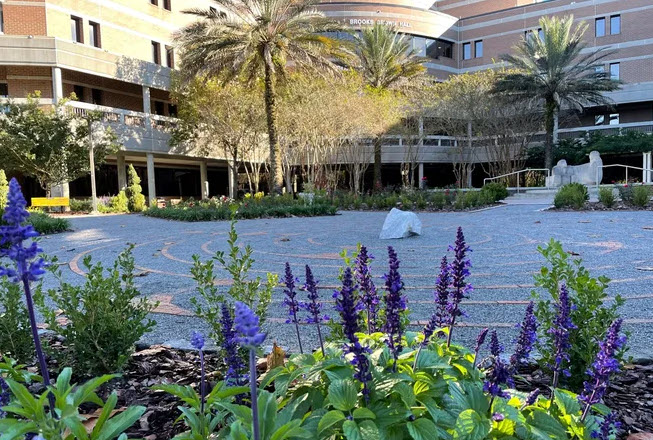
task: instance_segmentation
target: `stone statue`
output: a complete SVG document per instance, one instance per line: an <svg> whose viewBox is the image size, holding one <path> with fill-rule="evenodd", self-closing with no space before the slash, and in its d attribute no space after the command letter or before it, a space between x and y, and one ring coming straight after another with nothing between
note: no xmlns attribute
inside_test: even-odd
<svg viewBox="0 0 653 440"><path fill-rule="evenodd" d="M576 166L569 166L564 159L560 160L553 168L551 176L547 178L546 186L556 188L569 183L579 183L590 186L600 184L603 177L602 160L598 151L592 151L589 155L590 163Z"/></svg>

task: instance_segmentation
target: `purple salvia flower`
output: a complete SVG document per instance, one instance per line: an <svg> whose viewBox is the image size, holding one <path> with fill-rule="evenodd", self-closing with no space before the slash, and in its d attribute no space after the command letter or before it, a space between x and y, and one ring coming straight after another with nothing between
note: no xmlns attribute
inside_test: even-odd
<svg viewBox="0 0 653 440"><path fill-rule="evenodd" d="M618 416L616 412L612 411L605 416L599 426L599 430L591 432L591 437L600 440L611 440L616 432L621 426L621 424L618 420Z"/></svg>
<svg viewBox="0 0 653 440"><path fill-rule="evenodd" d="M196 331L193 331L191 337L191 345L199 351L201 371L200 393L201 399L201 412L204 413L205 399L206 394L205 389L205 367L204 354L203 350L205 342L204 336L200 333Z"/></svg>
<svg viewBox="0 0 653 440"><path fill-rule="evenodd" d="M250 386L253 435L254 440L260 440L260 433L257 394L256 352L256 348L265 340L266 335L260 332L259 321L259 317L244 303L237 301L235 304L235 311L234 328L239 335L237 339L240 344L248 348L249 352Z"/></svg>
<svg viewBox="0 0 653 440"><path fill-rule="evenodd" d="M537 388L531 392L527 397L525 401L524 407L531 406L535 404L541 392L539 388Z"/></svg>
<svg viewBox="0 0 653 440"><path fill-rule="evenodd" d="M424 327L422 331L424 337L423 341L421 345L422 347L426 347L429 343L432 336L437 328L439 328L437 324L437 317L434 313L431 318Z"/></svg>
<svg viewBox="0 0 653 440"><path fill-rule="evenodd" d="M496 422L500 422L504 420L505 418L505 416L503 414L496 412L492 415L492 420Z"/></svg>
<svg viewBox="0 0 653 440"><path fill-rule="evenodd" d="M221 307L222 315L220 320L222 333L223 337L222 342L225 359L224 360L227 367L227 371L225 375L226 382L231 385L242 385L242 373L245 367L243 360L239 353L239 347L232 317L231 312L227 304L223 302Z"/></svg>
<svg viewBox="0 0 653 440"><path fill-rule="evenodd" d="M309 313L309 316L306 322L316 324L321 351L324 357L325 353L323 341L320 325L321 320L328 321L329 317L325 315L322 315L322 304L320 301L318 290L318 281L316 281L310 267L306 264L306 280L302 290L307 291L309 302L304 305Z"/></svg>
<svg viewBox="0 0 653 440"><path fill-rule="evenodd" d="M384 277L385 279L386 293L384 297L385 305L385 316L386 322L384 328L387 335L386 342L394 358L393 370L396 370L397 359L403 348L402 343L403 331L402 314L406 309L406 301L402 293L404 286L399 270L400 263L394 249L390 246L388 247L389 265L389 271Z"/></svg>
<svg viewBox="0 0 653 440"><path fill-rule="evenodd" d="M515 371L528 359L535 343L537 340L537 320L534 314L534 303L531 301L527 307L523 321L517 327L521 330L516 341L516 349L510 359L511 368Z"/></svg>
<svg viewBox="0 0 653 440"><path fill-rule="evenodd" d="M434 293L436 305L435 324L441 328L448 324L450 318L448 309L449 301L449 290L451 283L450 265L449 264L446 256L444 256L441 261L440 269L440 273L437 278L436 283L436 288Z"/></svg>
<svg viewBox="0 0 653 440"><path fill-rule="evenodd" d="M560 376L561 373L567 376L571 373L564 367L565 363L569 362L569 356L568 352L570 348L569 337L570 330L577 329L571 319L571 312L572 308L567 287L563 284L560 289L558 301L555 306L557 313L552 328L547 331L554 335L554 347L555 351L554 358L554 364L550 366L553 371L553 381L552 388L554 389L558 387Z"/></svg>
<svg viewBox="0 0 653 440"><path fill-rule="evenodd" d="M303 354L303 348L302 346L299 328L299 320L297 315L300 309L300 304L297 299L297 294L295 290L295 278L292 273L291 268L288 262L285 263L285 272L284 281L285 287L284 291L285 297L283 302L289 308L289 318L285 323L293 323L295 326L300 353Z"/></svg>
<svg viewBox="0 0 653 440"><path fill-rule="evenodd" d="M9 405L10 401L10 391L8 385L2 377L0 377L0 419L6 417L6 412L2 410L2 407Z"/></svg>
<svg viewBox="0 0 653 440"><path fill-rule="evenodd" d="M450 300L447 308L449 315L449 334L447 340L447 347L451 345L453 330L457 318L464 315L460 308L460 304L463 299L467 298L473 287L465 280L470 274L471 261L467 258L467 254L470 250L465 241L465 239L461 226L457 231L457 236L455 245L449 249L454 251L454 260L451 265L451 283Z"/></svg>
<svg viewBox="0 0 653 440"><path fill-rule="evenodd" d="M486 380L484 384L484 391L491 395L493 399L496 397L502 397L506 398L510 396L502 390L501 385L506 384L510 386L514 386L514 384L509 366L502 360L501 355L503 348L499 343L497 334L494 329L491 333L490 349L493 356L493 364L492 369L488 372Z"/></svg>
<svg viewBox="0 0 653 440"><path fill-rule="evenodd" d="M477 337L474 359L473 363L473 367L476 367L477 362L479 353L481 348L484 343L486 338L489 331L489 328L485 328L480 331L478 336Z"/></svg>
<svg viewBox="0 0 653 440"><path fill-rule="evenodd" d="M374 258L368 252L366 246L361 246L360 250L356 259L355 268L355 274L361 295L360 299L365 308L367 315L368 333L374 333L377 329L377 317L379 301L379 297L377 293L376 287L372 279L370 268L370 261Z"/></svg>
<svg viewBox="0 0 653 440"><path fill-rule="evenodd" d="M612 323L607 332L605 340L599 344L599 351L595 360L588 372L589 380L584 382L584 390L578 398L580 402L586 405L582 418L583 421L588 414L592 405L599 403L602 399L609 384L609 381L612 375L620 370L621 366L619 361L616 357L621 348L623 347L626 341L626 337L620 334L623 320L619 319Z"/></svg>
<svg viewBox="0 0 653 440"><path fill-rule="evenodd" d="M21 225L29 217L29 213L26 209L27 203L15 178L12 178L9 184L8 201L2 218L7 225L0 227L0 259L6 257L14 262L14 267L0 267L0 276L6 276L16 283L22 283L26 299L26 303L29 315L31 329L40 370L45 384L51 384L46 362L39 336L30 284L33 281L38 281L45 272L46 263L39 255L42 250L33 239L28 246L24 245L24 241L36 238L38 234L31 225ZM55 402L53 394L48 392L48 397L50 405L50 410L54 415Z"/></svg>

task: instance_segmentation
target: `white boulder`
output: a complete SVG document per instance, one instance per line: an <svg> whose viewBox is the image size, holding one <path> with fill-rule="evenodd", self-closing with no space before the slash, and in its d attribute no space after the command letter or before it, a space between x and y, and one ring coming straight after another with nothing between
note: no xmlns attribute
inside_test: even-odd
<svg viewBox="0 0 653 440"><path fill-rule="evenodd" d="M406 238L415 235L421 235L422 224L416 214L412 212L403 211L396 208L394 208L387 214L379 239L397 239Z"/></svg>

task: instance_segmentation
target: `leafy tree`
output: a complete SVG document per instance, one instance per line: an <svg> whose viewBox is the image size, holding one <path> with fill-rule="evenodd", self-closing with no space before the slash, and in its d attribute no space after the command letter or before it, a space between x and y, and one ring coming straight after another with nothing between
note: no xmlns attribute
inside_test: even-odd
<svg viewBox="0 0 653 440"><path fill-rule="evenodd" d="M182 50L180 69L185 77L191 78L199 74L208 77L215 76L227 81L241 76L254 81L262 76L268 138L270 150L271 190L280 194L283 181L277 123L277 81L285 77L287 63L292 62L295 69L313 68L317 67L331 69L335 68L330 59L335 52L336 44L330 39L320 34L334 29L336 25L314 8L315 0L216 0L224 11L192 9L186 12L201 19L183 28L177 35L176 40Z"/></svg>
<svg viewBox="0 0 653 440"><path fill-rule="evenodd" d="M67 112L62 103L52 108L43 108L39 102L39 95L28 97L26 103L8 103L0 120L0 159L6 170L19 173L36 178L44 189L49 190L52 186L77 179L90 173L89 156L90 143L89 129L90 125L86 119ZM107 155L115 150L114 135L108 130L94 133L93 145L96 159L96 166L101 165Z"/></svg>
<svg viewBox="0 0 653 440"><path fill-rule="evenodd" d="M0 212L3 210L7 203L7 199L9 188L7 178L4 170L0 169Z"/></svg>
<svg viewBox="0 0 653 440"><path fill-rule="evenodd" d="M553 163L552 149L554 142L553 135L556 121L561 107L581 110L588 105L606 105L611 102L603 93L617 90L620 86L620 81L612 79L609 73L604 70L602 60L613 53L602 47L597 49L588 49L583 37L587 29L587 24L583 23L572 30L573 16L560 17L542 17L539 22L544 36L540 38L535 31L524 37L520 44L515 47L515 55L502 55L501 59L517 71L506 71L496 84L494 91L514 100L527 101L543 108L546 128L545 159L545 166L551 170Z"/></svg>
<svg viewBox="0 0 653 440"><path fill-rule="evenodd" d="M142 188L140 184L141 181L135 169L131 163L128 168L128 185L125 190L128 200L128 208L130 212L142 212L145 208L145 197L142 193Z"/></svg>
<svg viewBox="0 0 653 440"><path fill-rule="evenodd" d="M392 88L400 88L405 85L407 79L420 75L426 70L423 65L424 59L418 56L416 52L410 45L410 40L393 28L377 22L375 25L362 30L360 34L355 36L355 52L357 56L357 67L361 72L366 84L372 89L378 92ZM382 137L377 135L374 145L374 181L377 188L382 187L381 174L382 146Z"/></svg>

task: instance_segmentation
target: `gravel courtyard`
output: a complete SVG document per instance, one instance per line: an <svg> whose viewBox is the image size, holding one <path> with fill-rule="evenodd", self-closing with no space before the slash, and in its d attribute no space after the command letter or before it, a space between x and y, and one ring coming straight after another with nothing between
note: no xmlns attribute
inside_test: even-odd
<svg viewBox="0 0 653 440"><path fill-rule="evenodd" d="M243 220L238 223L239 241L254 247L254 274L264 276L267 271L282 274L286 260L303 282L304 264L310 264L320 282L328 310L332 308L331 295L336 285L341 259L338 254L343 248L355 249L357 242L365 244L376 258L372 268L378 285L384 283L380 278L386 270L387 245L395 246L399 256L413 324L424 323L433 311L432 293L440 259L454 240L456 228L462 226L471 248L473 294L463 307L469 315L453 338L469 345L483 326L496 327L509 351L515 334L514 326L520 320L533 289L533 276L544 262L536 248L553 238L562 241L566 250L578 254L593 276L605 275L612 279L608 292L611 298L620 293L627 301L622 311L630 332L631 356L653 358L653 217L650 212L607 212L577 213L543 212L540 205L508 205L478 212L460 213L419 213L424 226L423 236L400 240L382 241L377 238L386 214L379 212L346 212L334 217ZM65 278L74 283L83 283L84 269L82 261L87 254L109 266L128 243L135 243L134 255L139 273L137 284L142 293L162 303L153 315L159 325L142 342L186 346L191 330L204 328L201 322L192 316L190 298L196 293L190 273L193 253L207 260L217 251L227 249L226 236L229 222L182 223L149 218L138 215L72 217L74 231L45 238L42 243L45 253L59 257ZM286 314L282 304L282 289L276 289L270 311L268 342L276 341L284 347L295 349L294 331L284 323ZM305 345L318 346L312 326L303 326Z"/></svg>

